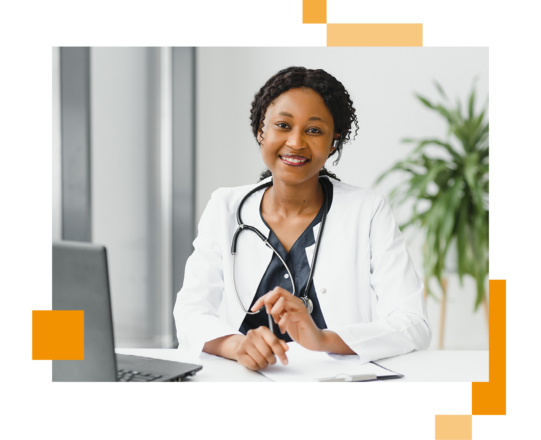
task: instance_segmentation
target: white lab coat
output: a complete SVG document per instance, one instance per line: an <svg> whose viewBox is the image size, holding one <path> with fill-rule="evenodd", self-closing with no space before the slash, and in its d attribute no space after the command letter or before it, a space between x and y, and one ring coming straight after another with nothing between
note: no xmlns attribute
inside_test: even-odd
<svg viewBox="0 0 541 440"><path fill-rule="evenodd" d="M423 284L416 272L389 205L382 195L330 179L333 185L333 199L322 236L313 281L324 318L329 330L334 331L365 362L428 348L432 336L423 297ZM237 334L245 315L238 302L233 285L231 245L233 235L237 227L236 210L243 197L258 184L232 188L221 188L214 192L200 220L198 235L194 242L194 252L187 261L183 286L178 294L174 310L179 343L200 352L206 342L226 335ZM244 231L239 235L235 265L237 290L245 308L249 307L274 253L252 231ZM255 226L268 238L269 230L260 217L260 206L264 190L250 196L243 205L241 216L245 224ZM371 287L377 296L377 313L381 319L372 320ZM305 249L311 265L315 244ZM320 226L312 228L316 238Z"/></svg>

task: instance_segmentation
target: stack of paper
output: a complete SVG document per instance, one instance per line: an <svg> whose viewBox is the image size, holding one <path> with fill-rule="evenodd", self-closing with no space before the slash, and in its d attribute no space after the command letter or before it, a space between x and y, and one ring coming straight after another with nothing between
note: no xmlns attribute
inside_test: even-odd
<svg viewBox="0 0 541 440"><path fill-rule="evenodd" d="M394 376L397 374L372 363L360 363L359 357L355 355L331 355L326 353L307 350L298 344L294 342L288 344L289 349L286 353L288 360L288 364L284 366L279 360L273 365L268 366L259 372L272 381L281 382L310 382L337 377L347 379L356 376L367 375L371 375L374 379L389 376Z"/></svg>

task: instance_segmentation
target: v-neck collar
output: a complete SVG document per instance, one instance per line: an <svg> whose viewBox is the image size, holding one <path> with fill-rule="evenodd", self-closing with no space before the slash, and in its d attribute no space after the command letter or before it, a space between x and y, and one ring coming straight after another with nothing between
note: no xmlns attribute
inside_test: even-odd
<svg viewBox="0 0 541 440"><path fill-rule="evenodd" d="M321 222L322 217L325 206L325 201L327 201L328 206L328 210L330 210L330 202L328 199L328 188L325 187L326 183L320 183L323 187L324 200L319 211L311 222L306 228L299 236L291 247L289 252L286 251L285 248L272 229L266 222L263 217L261 208L263 197L261 199L259 207L259 212L261 220L269 230L269 242L271 238L271 234L275 238L279 248L276 249L285 260L290 254L297 246L298 242L302 242L309 230L313 232L314 227ZM316 239L314 234L313 240Z"/></svg>

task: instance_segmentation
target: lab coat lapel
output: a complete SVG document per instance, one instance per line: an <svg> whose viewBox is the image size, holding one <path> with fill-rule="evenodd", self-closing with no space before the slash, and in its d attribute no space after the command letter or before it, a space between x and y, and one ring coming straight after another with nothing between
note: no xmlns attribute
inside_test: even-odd
<svg viewBox="0 0 541 440"><path fill-rule="evenodd" d="M359 228L364 229L358 224L363 221L357 210L352 213L349 195L349 188L339 182L333 182L333 200L331 208L328 214L319 249L319 254L313 278L314 285L320 306L328 328L336 328L343 325L344 319L353 319L367 322L371 322L370 282L369 261L369 244L360 245L362 239L357 232ZM341 271L356 271L346 277ZM355 299L352 301L352 294Z"/></svg>
<svg viewBox="0 0 541 440"><path fill-rule="evenodd" d="M322 245L324 241L327 246L332 246L334 242L332 238L333 232L337 232L333 228L332 223L334 223L336 219L340 217L343 211L343 205L341 195L341 189L339 185L331 179L327 179L333 187L333 199L331 207L327 215L325 227L322 236ZM321 222L313 226L314 244L306 248L305 249L310 268L312 267L312 261L316 246L319 232L321 227ZM322 256L322 249L320 244L318 258L316 264L317 268L316 269L320 267L320 263ZM315 281L315 272L314 273L314 283Z"/></svg>
<svg viewBox="0 0 541 440"><path fill-rule="evenodd" d="M247 230L243 230L238 237L235 273L235 277L237 285L237 290L245 308L248 308L255 295L261 280L272 258L272 251L254 232ZM261 190L249 197L245 202L242 208L241 217L244 224L255 227L267 238L269 237L269 229L262 220L260 213L260 205L265 190Z"/></svg>
<svg viewBox="0 0 541 440"><path fill-rule="evenodd" d="M327 216L325 227L322 234L316 263L316 267L313 274L313 284L323 312L325 311L324 303L326 303L324 294L322 296L322 291L327 292L331 286L333 279L329 269L330 256L336 252L333 245L333 217L330 212L336 207L333 199L333 205L331 210ZM316 243L306 249L306 253L310 267L312 267L312 262L315 250L316 244ZM320 228L320 223L313 228L314 239L316 242Z"/></svg>
<svg viewBox="0 0 541 440"><path fill-rule="evenodd" d="M314 240L314 244L305 248L305 250L307 258L310 268L312 267L312 263L313 257L315 250L316 243L320 227L320 223L317 224L317 225L313 227ZM317 261L316 264L317 266Z"/></svg>
<svg viewBox="0 0 541 440"><path fill-rule="evenodd" d="M325 319L333 321L334 314L336 307L336 303L334 299L336 293L344 289L340 284L340 276L337 276L337 269L334 261L341 251L340 246L340 240L337 234L343 234L347 232L341 230L340 220L345 208L344 204L343 195L339 184L336 184L330 179L333 184L333 199L331 207L327 215L325 226L323 231L321 237L316 265L313 275L313 284ZM316 244L314 244L306 248L306 253L309 264L311 268ZM313 229L314 237L314 241L316 242L321 225L319 222Z"/></svg>

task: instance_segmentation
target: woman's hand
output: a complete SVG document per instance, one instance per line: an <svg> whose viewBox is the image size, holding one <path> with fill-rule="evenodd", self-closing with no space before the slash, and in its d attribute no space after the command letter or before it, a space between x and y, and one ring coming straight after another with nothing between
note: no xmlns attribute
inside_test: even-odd
<svg viewBox="0 0 541 440"><path fill-rule="evenodd" d="M287 332L292 339L307 349L315 351L320 351L325 337L324 333L316 325L307 310L302 300L281 287L277 287L257 300L252 309L253 312L265 305L267 312L271 314L274 320L279 326L282 334Z"/></svg>
<svg viewBox="0 0 541 440"><path fill-rule="evenodd" d="M264 369L267 365L276 363L276 355L280 359L283 365L287 365L288 361L285 353L289 348L286 342L277 338L267 327L262 326L254 330L249 330L239 343L235 351L235 357L238 362L248 368L255 370Z"/></svg>

